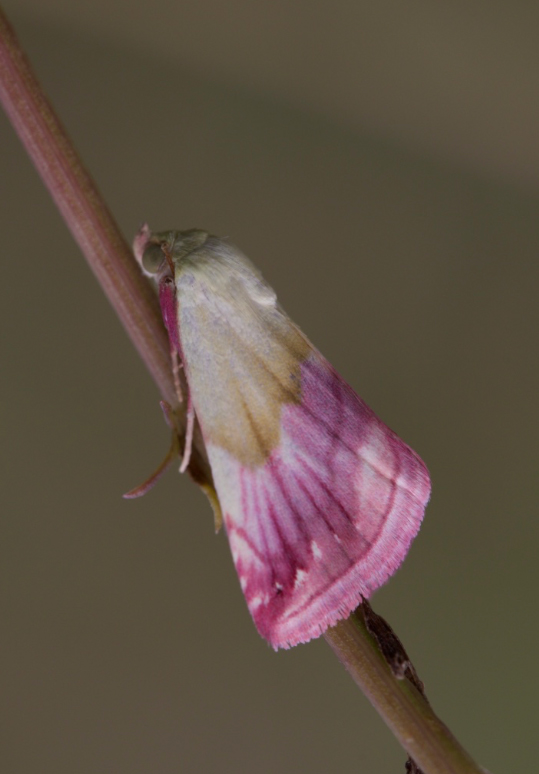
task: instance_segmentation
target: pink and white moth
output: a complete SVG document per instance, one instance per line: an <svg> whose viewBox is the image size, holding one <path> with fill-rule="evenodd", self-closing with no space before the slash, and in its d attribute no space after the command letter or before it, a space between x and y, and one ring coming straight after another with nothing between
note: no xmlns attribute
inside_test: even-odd
<svg viewBox="0 0 539 774"><path fill-rule="evenodd" d="M188 420L187 445L191 444L193 423L196 417L207 452L235 566L247 604L258 631L275 649L309 641L347 615L396 571L419 529L430 491L429 473L419 456L392 432L345 382L278 305L275 293L245 256L226 241L201 230L173 231L152 234L145 225L135 239L134 252L144 271L158 282L161 308L171 343L181 360L188 387ZM184 454L184 468L189 455L189 447Z"/></svg>

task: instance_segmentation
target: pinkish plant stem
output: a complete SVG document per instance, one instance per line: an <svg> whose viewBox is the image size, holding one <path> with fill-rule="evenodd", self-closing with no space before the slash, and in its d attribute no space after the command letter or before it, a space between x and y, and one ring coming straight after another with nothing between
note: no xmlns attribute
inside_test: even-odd
<svg viewBox="0 0 539 774"><path fill-rule="evenodd" d="M169 347L156 296L135 263L131 251L91 178L80 161L77 154L42 90L4 14L0 8L0 98L14 127L68 226L156 383L163 399L175 407L177 403L169 356ZM395 680L361 620L352 616L326 633L325 637L339 658L382 716L397 738L426 774L480 774L481 770L474 764L416 689L405 680ZM195 449L195 462L190 465L191 473L203 484L212 480L203 449Z"/></svg>
<svg viewBox="0 0 539 774"><path fill-rule="evenodd" d="M163 399L174 408L181 428L185 421L185 412L178 404L170 364L170 349L156 294L134 260L132 252L92 179L80 160L68 136L46 97L6 17L0 8L0 99L8 116L70 230L158 387ZM189 472L206 489L212 489L212 479L204 448L195 443Z"/></svg>
<svg viewBox="0 0 539 774"><path fill-rule="evenodd" d="M172 404L176 403L171 373L168 340L161 320L156 296L134 262L130 249L90 176L79 159L64 129L43 92L5 16L0 9L0 99L22 142L73 235L154 379L164 399Z"/></svg>
<svg viewBox="0 0 539 774"><path fill-rule="evenodd" d="M435 714L427 700L407 678L397 680L376 643L367 630L360 607L350 617L325 632L324 637L346 669L385 721L405 750L425 774L484 774L458 742L449 730Z"/></svg>

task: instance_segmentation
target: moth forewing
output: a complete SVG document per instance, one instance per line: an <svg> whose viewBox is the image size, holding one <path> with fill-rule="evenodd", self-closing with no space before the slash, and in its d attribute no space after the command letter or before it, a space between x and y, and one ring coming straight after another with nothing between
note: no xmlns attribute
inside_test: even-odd
<svg viewBox="0 0 539 774"><path fill-rule="evenodd" d="M430 493L429 473L420 458L388 428L343 380L277 304L276 295L248 259L226 241L202 231L150 233L148 229L135 238L136 257L147 255L146 265L160 264L152 245L158 245L172 263L175 298L173 312L162 305L165 324L181 358L194 411L206 447L236 569L256 628L275 648L288 647L315 637L350 612L393 574L403 560L419 528ZM161 284L168 281L162 269L156 270Z"/></svg>

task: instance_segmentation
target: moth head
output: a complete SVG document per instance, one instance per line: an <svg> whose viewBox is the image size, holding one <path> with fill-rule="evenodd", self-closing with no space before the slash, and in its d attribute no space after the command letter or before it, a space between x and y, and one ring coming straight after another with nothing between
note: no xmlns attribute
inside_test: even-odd
<svg viewBox="0 0 539 774"><path fill-rule="evenodd" d="M144 273L157 280L161 279L169 271L174 274L174 265L205 244L209 236L208 232L198 229L194 229L183 231L172 231L156 233L152 233L145 223L136 236L133 245L134 254Z"/></svg>
<svg viewBox="0 0 539 774"><path fill-rule="evenodd" d="M158 280L156 276L164 265L166 258L165 252L163 251L160 243L151 232L148 225L145 223L138 232L135 237L133 244L133 250L135 258L141 267L145 275Z"/></svg>
<svg viewBox="0 0 539 774"><path fill-rule="evenodd" d="M142 252L141 261L142 267L145 273L152 276L158 274L163 267L166 260L166 255L160 243L149 241Z"/></svg>

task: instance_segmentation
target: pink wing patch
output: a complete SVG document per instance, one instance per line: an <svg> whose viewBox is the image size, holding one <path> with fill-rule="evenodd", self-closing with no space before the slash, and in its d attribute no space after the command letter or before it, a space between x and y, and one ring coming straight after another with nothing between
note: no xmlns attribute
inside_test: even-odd
<svg viewBox="0 0 539 774"><path fill-rule="evenodd" d="M281 441L263 466L252 470L241 465L227 450L209 444L208 451L235 565L252 616L260 634L276 648L291 646L317 636L345 616L391 576L403 560L421 522L430 491L429 473L420 458L374 415L371 410L317 352L302 365L302 403L285 405L281 415Z"/></svg>

